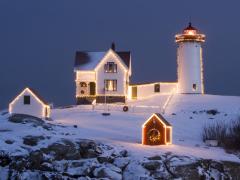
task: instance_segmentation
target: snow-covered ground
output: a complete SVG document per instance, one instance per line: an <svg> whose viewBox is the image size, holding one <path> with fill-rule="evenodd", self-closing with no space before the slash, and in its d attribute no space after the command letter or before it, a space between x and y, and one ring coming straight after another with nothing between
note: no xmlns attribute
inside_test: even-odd
<svg viewBox="0 0 240 180"><path fill-rule="evenodd" d="M145 111L143 107L141 112L126 112L110 110L111 116L102 116L102 111L83 106L76 106L72 108L60 109L52 109L52 121L49 123L56 125L53 131L49 131L41 127L32 128L29 124L20 124L12 123L7 120L8 114L0 116L1 125L0 128L0 150L5 150L12 153L17 154L25 153L27 147L22 142L22 137L29 135L42 135L49 138L39 142L37 146L31 147L34 148L44 147L62 138L75 139L91 139L112 145L117 148L127 149L133 157L140 158L168 152L172 152L173 154L190 156L200 158L240 162L240 159L235 155L226 153L222 148L215 147L207 147L202 141L201 132L202 134L202 128L205 123L210 123L214 121L222 121L229 122L237 119L240 114L240 97L208 95L174 95L168 105L164 117L173 125L173 144L166 146L145 146L141 145L141 126L151 114L148 107ZM160 96L156 96L146 100L141 100L141 106L162 106L167 98ZM211 109L215 109L221 112L215 115L210 115L203 111ZM15 142L12 144L6 144L5 141L10 139ZM131 105L137 105L137 102L130 102Z"/></svg>

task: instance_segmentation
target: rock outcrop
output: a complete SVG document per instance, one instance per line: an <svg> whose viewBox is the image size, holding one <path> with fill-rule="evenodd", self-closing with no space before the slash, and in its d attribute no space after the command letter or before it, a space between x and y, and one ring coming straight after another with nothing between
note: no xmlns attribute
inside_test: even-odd
<svg viewBox="0 0 240 180"><path fill-rule="evenodd" d="M20 156L12 156L6 152L2 151L0 153L0 175L1 179L11 179L30 180L34 179L38 180L45 179L78 179L82 180L97 179L129 180L138 179L175 179L179 178L186 179L240 179L240 164L232 162L219 162L211 160L201 159L196 159L184 156L177 156L170 153L156 155L156 156L146 158L144 157L136 159L132 157L126 150L122 150L89 140L81 140L73 141L66 139L61 139L63 140L51 144L44 148L32 151L28 155Z"/></svg>

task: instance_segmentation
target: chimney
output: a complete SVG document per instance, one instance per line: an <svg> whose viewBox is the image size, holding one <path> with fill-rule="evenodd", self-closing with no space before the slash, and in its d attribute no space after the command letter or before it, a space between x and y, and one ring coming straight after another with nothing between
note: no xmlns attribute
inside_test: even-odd
<svg viewBox="0 0 240 180"><path fill-rule="evenodd" d="M112 41L111 48L114 52L115 50L115 43L113 42Z"/></svg>

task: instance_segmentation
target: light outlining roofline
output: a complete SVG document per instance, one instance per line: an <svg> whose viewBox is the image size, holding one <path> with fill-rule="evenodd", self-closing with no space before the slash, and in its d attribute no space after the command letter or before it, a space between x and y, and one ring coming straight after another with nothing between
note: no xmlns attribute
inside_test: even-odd
<svg viewBox="0 0 240 180"><path fill-rule="evenodd" d="M142 126L143 127L145 127L147 123L151 120L151 118L155 116L164 126L165 127L167 127L165 123L155 114L155 113L151 115L150 118L147 119L147 122L146 120Z"/></svg>
<svg viewBox="0 0 240 180"><path fill-rule="evenodd" d="M168 145L172 144L172 126L167 126L167 129L171 130L170 131L170 141L168 142L166 141L167 146Z"/></svg>
<svg viewBox="0 0 240 180"><path fill-rule="evenodd" d="M89 95L77 95L74 97L91 97L104 96L108 96L121 97L125 95L123 94L109 94L105 93L107 94L103 94ZM114 91L109 91L112 92L116 92Z"/></svg>
<svg viewBox="0 0 240 180"><path fill-rule="evenodd" d="M201 43L205 42L205 40L206 36L203 34L192 34L194 35L190 34L179 34L175 35L175 41L176 43L187 42L201 42Z"/></svg>
<svg viewBox="0 0 240 180"><path fill-rule="evenodd" d="M33 93L30 88L26 87L18 96L14 98L14 99L9 105L9 113L12 114L12 107L15 102L27 91L33 96L34 96L35 99L43 106L42 113L42 117L45 117L45 111L46 109L44 108L47 108L47 115L48 119L50 117L50 113L49 112L50 106L47 104L46 104Z"/></svg>
<svg viewBox="0 0 240 180"><path fill-rule="evenodd" d="M158 84L162 85L160 84L167 85L177 85L178 82L153 82L151 83L147 83L143 84L145 83L141 84L129 84L130 87L137 86L148 86Z"/></svg>
<svg viewBox="0 0 240 180"><path fill-rule="evenodd" d="M204 73L203 61L202 50L202 46L200 49L200 64L201 68L200 66L201 70L201 86L202 84L201 94L205 94L204 79L203 73Z"/></svg>
<svg viewBox="0 0 240 180"><path fill-rule="evenodd" d="M144 132L145 126L143 127L142 125L142 138L141 145L145 145L143 142L145 141L145 137Z"/></svg>
<svg viewBox="0 0 240 180"><path fill-rule="evenodd" d="M95 71L91 70L78 70L77 73L87 74L90 73L95 73Z"/></svg>
<svg viewBox="0 0 240 180"><path fill-rule="evenodd" d="M128 70L127 66L125 64L122 60L117 53L116 53L110 48L106 53L104 56L94 69L95 69L96 72L98 68L99 70L100 67L109 56L112 55L118 58L116 58L116 59L121 62L120 63L120 64L123 68L126 73Z"/></svg>

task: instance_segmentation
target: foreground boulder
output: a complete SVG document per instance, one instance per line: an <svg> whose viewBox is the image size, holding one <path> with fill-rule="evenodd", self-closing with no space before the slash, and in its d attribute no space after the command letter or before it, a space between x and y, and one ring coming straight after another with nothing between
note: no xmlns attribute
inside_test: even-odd
<svg viewBox="0 0 240 180"><path fill-rule="evenodd" d="M45 154L53 156L53 159L56 160L77 160L81 159L81 154L77 146L72 142L68 140L62 140L64 141L54 143L50 145L46 148L42 148L41 151Z"/></svg>
<svg viewBox="0 0 240 180"><path fill-rule="evenodd" d="M114 180L120 180L122 179L122 175L120 173L122 172L117 172L110 168L104 167L99 167L101 168L96 168L93 173L96 178L108 178Z"/></svg>
<svg viewBox="0 0 240 180"><path fill-rule="evenodd" d="M13 123L20 123L24 124L28 123L32 123L36 125L40 125L39 126L43 124L44 124L44 120L40 119L40 118L29 115L23 114L14 114L10 116L8 120Z"/></svg>
<svg viewBox="0 0 240 180"><path fill-rule="evenodd" d="M48 123L42 119L40 118L29 115L23 114L15 114L11 115L8 119L8 121L13 123L28 124L26 123L33 125L31 126L36 127L40 126L47 130L53 130L53 127L54 125Z"/></svg>
<svg viewBox="0 0 240 180"><path fill-rule="evenodd" d="M23 139L23 144L31 146L35 146L39 143L38 142L45 139L43 136L34 136L28 135L30 136L25 136Z"/></svg>

